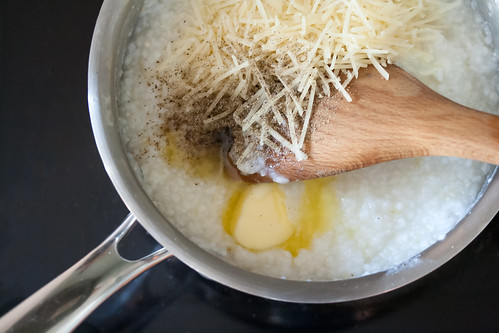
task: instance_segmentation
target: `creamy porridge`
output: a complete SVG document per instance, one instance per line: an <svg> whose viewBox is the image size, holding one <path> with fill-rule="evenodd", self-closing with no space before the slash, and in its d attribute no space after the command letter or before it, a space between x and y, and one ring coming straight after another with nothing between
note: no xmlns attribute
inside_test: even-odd
<svg viewBox="0 0 499 333"><path fill-rule="evenodd" d="M219 140L215 135L209 145L200 143L197 133L189 130L191 115L193 125L198 121L193 114L181 113L185 105L176 103L172 85L177 84L176 67L164 59L171 44L183 37L178 34L184 28L171 25L183 23L183 15L195 15L191 3L180 1L146 0L139 20L128 46L124 61L121 81L120 116L123 139L146 190L161 212L181 231L201 247L242 268L269 276L303 280L332 280L364 275L388 269L409 259L443 238L470 209L492 169L490 165L462 159L441 157L409 159L386 163L324 179L284 184L247 184L226 176ZM443 5L451 4L433 25L442 31L416 45L418 50L401 52L392 60L440 93L466 106L489 112L497 110L499 95L497 88L497 64L487 29L468 1L441 1ZM274 223L258 222L260 207L265 207ZM212 99L203 106L207 110L214 103Z"/></svg>

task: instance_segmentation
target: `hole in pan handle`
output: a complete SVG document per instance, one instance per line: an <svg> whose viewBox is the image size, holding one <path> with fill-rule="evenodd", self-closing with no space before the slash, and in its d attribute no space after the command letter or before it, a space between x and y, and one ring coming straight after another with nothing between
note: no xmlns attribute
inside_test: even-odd
<svg viewBox="0 0 499 333"><path fill-rule="evenodd" d="M173 255L165 247L138 260L132 261L123 258L118 252L117 245L137 221L135 217L131 212L116 230L109 237L86 256L17 306L0 319L0 332L7 332L25 331L30 332L69 332L75 328L95 309L114 293L143 272Z"/></svg>

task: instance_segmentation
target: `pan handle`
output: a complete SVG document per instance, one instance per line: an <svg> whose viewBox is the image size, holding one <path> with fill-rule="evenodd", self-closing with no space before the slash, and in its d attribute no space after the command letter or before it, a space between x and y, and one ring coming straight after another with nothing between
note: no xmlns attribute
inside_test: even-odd
<svg viewBox="0 0 499 333"><path fill-rule="evenodd" d="M135 216L130 213L119 227L102 243L91 252L71 267L14 308L0 319L0 332L68 332L74 329L95 309L111 295L143 272L173 255L168 250L163 248L136 261L129 261L120 256L116 246L136 222Z"/></svg>

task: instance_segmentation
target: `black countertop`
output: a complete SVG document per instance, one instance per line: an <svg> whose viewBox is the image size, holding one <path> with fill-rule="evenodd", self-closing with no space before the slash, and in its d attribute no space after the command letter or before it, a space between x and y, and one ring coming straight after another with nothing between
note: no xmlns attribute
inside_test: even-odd
<svg viewBox="0 0 499 333"><path fill-rule="evenodd" d="M87 62L93 28L102 0L36 1L0 0L0 153L0 316L62 272L95 247L120 224L128 212L106 175L94 143L87 108ZM499 217L496 217L474 242L444 266L413 284L390 293L356 302L320 305L290 304L249 296L205 279L176 259L159 265L144 274L109 299L78 328L75 332L199 332L312 331L316 332L338 330L359 332L398 331L410 332L499 331ZM147 251L156 244L140 230L133 232L125 247Z"/></svg>

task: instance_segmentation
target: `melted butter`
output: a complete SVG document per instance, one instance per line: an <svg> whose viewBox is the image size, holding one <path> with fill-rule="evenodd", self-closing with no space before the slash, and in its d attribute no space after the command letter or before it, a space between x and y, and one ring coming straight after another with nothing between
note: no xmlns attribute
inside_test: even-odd
<svg viewBox="0 0 499 333"><path fill-rule="evenodd" d="M300 250L309 248L315 236L325 232L333 227L332 223L338 218L339 207L337 199L332 186L333 178L322 178L306 181L304 182L305 190L299 208L299 219L295 233L284 243L280 246L285 250L289 251L293 256L297 256Z"/></svg>
<svg viewBox="0 0 499 333"><path fill-rule="evenodd" d="M279 184L257 184L237 183L232 195L229 199L221 221L226 232L234 237L239 244L250 250L261 250L277 246L289 252L296 257L301 249L309 249L314 237L332 228L332 224L338 217L339 208L336 196L332 187L333 178L325 178L303 182L304 192L298 203L298 220L294 223L290 223L286 212L283 207L286 200L283 192L279 190ZM274 199L268 197L262 201L247 202L255 199L247 194L256 187L271 186L274 193ZM274 220L267 220L263 225L254 214L263 211L267 217ZM246 204L248 209L244 211L240 208ZM243 227L239 225L242 221Z"/></svg>
<svg viewBox="0 0 499 333"><path fill-rule="evenodd" d="M232 194L227 203L222 216L223 229L241 245L249 250L256 251L278 246L296 257L301 249L309 249L314 238L328 230L332 229L332 225L338 217L339 205L332 186L333 178L316 179L303 182L304 191L299 201L292 203L288 201L280 187L287 185L269 184L251 184L243 182L230 180L224 171L223 162L220 149L215 147L206 149L200 149L194 153L188 153L181 149L179 140L173 132L165 133L167 142L162 156L171 166L185 170L192 177L203 179L222 176L227 181L226 185L232 187ZM295 221L290 221L287 213L286 204L296 205L298 214L294 215Z"/></svg>
<svg viewBox="0 0 499 333"><path fill-rule="evenodd" d="M206 147L195 152L188 153L181 149L179 141L176 135L172 131L165 134L167 142L163 152L163 157L171 166L185 170L192 177L203 179L223 175L224 171L221 153L221 148L213 147L208 148Z"/></svg>

